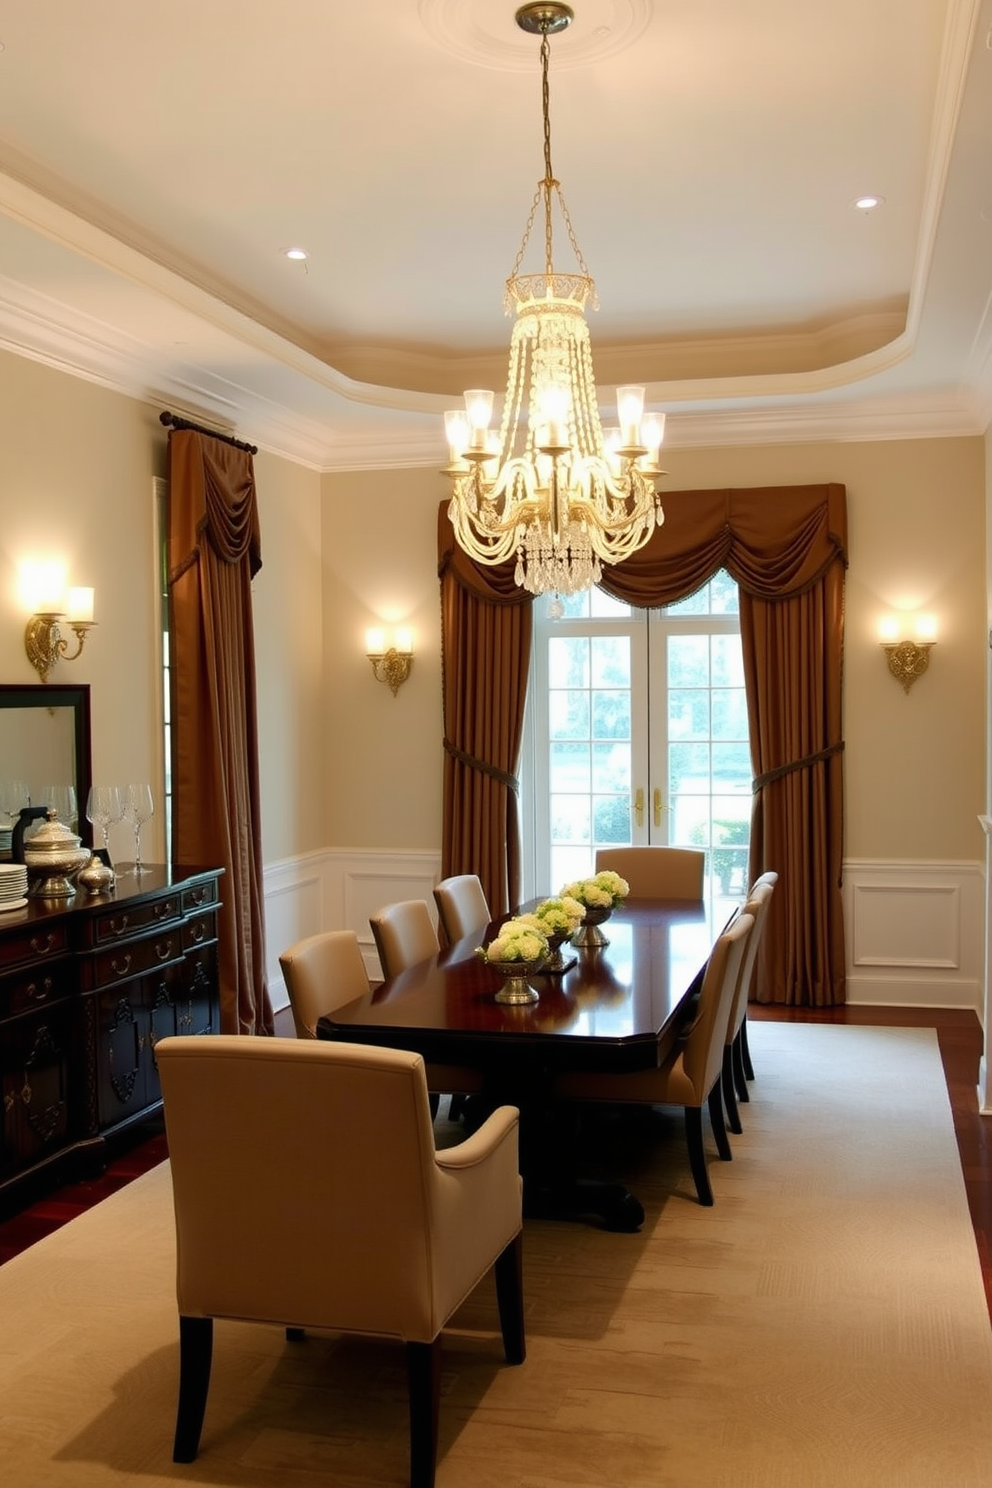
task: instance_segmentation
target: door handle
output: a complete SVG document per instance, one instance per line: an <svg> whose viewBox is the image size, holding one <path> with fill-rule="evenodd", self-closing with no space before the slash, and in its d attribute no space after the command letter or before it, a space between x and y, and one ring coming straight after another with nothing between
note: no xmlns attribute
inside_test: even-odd
<svg viewBox="0 0 992 1488"><path fill-rule="evenodd" d="M643 788L638 787L635 793L633 806L636 826L640 827L643 823L644 795Z"/></svg>
<svg viewBox="0 0 992 1488"><path fill-rule="evenodd" d="M653 793L653 821L656 828L661 826L662 813L666 808L663 803L660 788L656 787Z"/></svg>

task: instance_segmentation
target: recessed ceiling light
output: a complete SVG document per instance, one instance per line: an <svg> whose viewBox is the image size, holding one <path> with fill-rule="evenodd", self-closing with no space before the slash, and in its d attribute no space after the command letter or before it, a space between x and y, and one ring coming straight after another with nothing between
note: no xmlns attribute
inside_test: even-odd
<svg viewBox="0 0 992 1488"><path fill-rule="evenodd" d="M853 207L861 211L866 212L873 210L880 206L884 203L884 197L873 194L866 194L859 197L852 203Z"/></svg>
<svg viewBox="0 0 992 1488"><path fill-rule="evenodd" d="M306 261L309 256L306 249L299 247L290 247L281 251L287 258L296 261Z"/></svg>

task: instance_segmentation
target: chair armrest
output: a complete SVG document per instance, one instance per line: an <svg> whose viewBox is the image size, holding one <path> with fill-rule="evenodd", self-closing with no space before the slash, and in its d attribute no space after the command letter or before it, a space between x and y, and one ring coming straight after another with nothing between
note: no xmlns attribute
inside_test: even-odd
<svg viewBox="0 0 992 1488"><path fill-rule="evenodd" d="M518 1108L510 1106L501 1106L491 1114L477 1131L455 1146L438 1150L435 1154L435 1161L438 1167L445 1171L456 1172L472 1168L489 1159L494 1149L510 1136L516 1141L519 1118Z"/></svg>

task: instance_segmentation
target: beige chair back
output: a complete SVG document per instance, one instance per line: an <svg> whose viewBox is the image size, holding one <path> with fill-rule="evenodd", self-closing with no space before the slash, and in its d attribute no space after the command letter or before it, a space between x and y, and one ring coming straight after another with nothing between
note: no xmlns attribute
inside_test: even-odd
<svg viewBox="0 0 992 1488"><path fill-rule="evenodd" d="M369 981L356 934L348 929L320 933L301 940L280 955L279 960L290 1002L297 1038L315 1038L317 1020L323 1015L369 992Z"/></svg>
<svg viewBox="0 0 992 1488"><path fill-rule="evenodd" d="M777 878L777 874L769 874L756 881L745 904L743 912L751 915L755 921L741 965L739 978L731 1008L725 1040L727 1045L733 1045L746 1016L749 992L758 948L763 933L769 905Z"/></svg>
<svg viewBox="0 0 992 1488"><path fill-rule="evenodd" d="M177 1293L181 1315L241 1318L430 1341L522 1225L515 1110L502 1107L490 1132L500 1152L482 1186L453 1182L435 1146L422 1057L409 1052L321 1041L220 1035L165 1038L157 1046L175 1199L178 1251Z"/></svg>
<svg viewBox="0 0 992 1488"><path fill-rule="evenodd" d="M685 1100L688 1091L679 1094L675 1091L669 1096L688 1104L702 1105L722 1073L724 1038L747 944L754 925L753 915L743 911L721 935L713 947L704 975L696 1016L686 1036L678 1063L692 1093L692 1100Z"/></svg>
<svg viewBox="0 0 992 1488"><path fill-rule="evenodd" d="M488 926L492 917L481 881L477 875L465 874L450 877L440 882L433 891L442 929L449 945L475 932L480 932Z"/></svg>
<svg viewBox="0 0 992 1488"><path fill-rule="evenodd" d="M705 863L705 853L700 850L658 846L598 849L596 855L596 871L607 869L617 872L629 883L631 898L659 898L683 900L702 900L703 894Z"/></svg>
<svg viewBox="0 0 992 1488"><path fill-rule="evenodd" d="M386 906L369 918L384 978L390 978L409 967L436 954L440 948L438 937L427 903L420 900L407 900Z"/></svg>

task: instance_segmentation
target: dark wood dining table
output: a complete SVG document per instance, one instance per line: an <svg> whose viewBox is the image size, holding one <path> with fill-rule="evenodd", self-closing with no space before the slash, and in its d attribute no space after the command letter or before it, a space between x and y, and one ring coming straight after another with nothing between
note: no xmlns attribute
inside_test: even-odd
<svg viewBox="0 0 992 1488"><path fill-rule="evenodd" d="M570 968L560 975L538 974L528 979L540 995L536 1003L508 1006L494 1000L502 980L474 951L492 936L495 927L443 950L318 1020L318 1038L415 1050L430 1063L467 1067L481 1075L482 1093L471 1102L477 1118L501 1103L521 1108L521 1163L527 1212L558 1217L597 1216L606 1228L634 1231L643 1221L643 1206L622 1184L581 1179L581 1142L568 1141L564 1133L574 1131L555 1096L555 1076L564 1071L628 1072L657 1066L677 1035L685 1005L698 984L715 938L706 905L693 902L630 899L602 926L609 944L595 949L563 948Z"/></svg>

